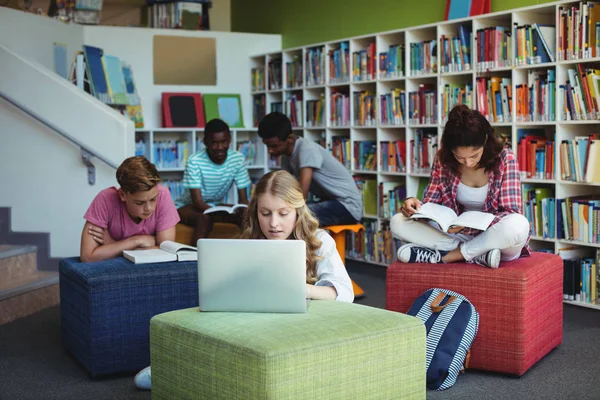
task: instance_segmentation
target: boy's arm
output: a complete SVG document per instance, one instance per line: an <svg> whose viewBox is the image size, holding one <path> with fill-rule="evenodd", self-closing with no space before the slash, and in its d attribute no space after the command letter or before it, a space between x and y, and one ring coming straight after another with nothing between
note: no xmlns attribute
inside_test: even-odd
<svg viewBox="0 0 600 400"><path fill-rule="evenodd" d="M206 203L203 199L200 189L190 189L191 199L192 197L192 203L193 205L198 211L203 212L208 209L212 207Z"/></svg>
<svg viewBox="0 0 600 400"><path fill-rule="evenodd" d="M172 226L171 228L161 231L156 232L156 245L158 246L164 241L172 241L174 242L176 238L176 226Z"/></svg>
<svg viewBox="0 0 600 400"><path fill-rule="evenodd" d="M313 168L309 167L305 167L300 169L300 171L299 182L305 199L307 199L310 190L310 186L312 178L313 172Z"/></svg>
<svg viewBox="0 0 600 400"><path fill-rule="evenodd" d="M247 189L245 188L240 188L242 189L238 189L238 203L248 205L249 202L247 196Z"/></svg>
<svg viewBox="0 0 600 400"><path fill-rule="evenodd" d="M120 241L112 241L111 243L103 244L104 240L98 233L98 228L103 230L103 235L109 235L106 229L99 228L87 221L86 222L82 232L80 254L80 258L82 262L94 262L101 261L120 256L124 250L132 250L138 248L147 248L155 246L156 240L154 236L148 235L139 235L130 237Z"/></svg>

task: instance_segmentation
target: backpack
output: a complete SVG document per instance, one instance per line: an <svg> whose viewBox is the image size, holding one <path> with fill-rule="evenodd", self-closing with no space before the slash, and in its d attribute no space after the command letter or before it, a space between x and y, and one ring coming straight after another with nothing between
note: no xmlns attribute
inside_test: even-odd
<svg viewBox="0 0 600 400"><path fill-rule="evenodd" d="M452 291L436 288L432 288L425 292L415 300L407 313L420 319L425 323L426 331L426 379L428 389L443 390L453 386L460 372L467 368L470 348L478 330L479 320L479 315L472 304L464 296Z"/></svg>

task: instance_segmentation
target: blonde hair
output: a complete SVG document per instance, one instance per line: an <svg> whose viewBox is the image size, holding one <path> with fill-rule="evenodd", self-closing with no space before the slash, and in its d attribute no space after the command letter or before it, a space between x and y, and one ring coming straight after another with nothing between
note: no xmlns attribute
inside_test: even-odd
<svg viewBox="0 0 600 400"><path fill-rule="evenodd" d="M264 194L270 194L282 200L296 210L297 216L295 227L290 238L306 241L306 279L307 283L313 284L318 280L316 263L322 258L316 254L322 243L315 235L318 228L318 221L307 206L299 182L287 171L280 170L270 172L263 176L256 186L245 215L245 228L241 237L245 239L266 239L258 220L258 197Z"/></svg>
<svg viewBox="0 0 600 400"><path fill-rule="evenodd" d="M149 160L142 156L136 156L125 159L116 172L116 178L123 191L127 193L135 193L141 191L148 191L162 181L155 166Z"/></svg>

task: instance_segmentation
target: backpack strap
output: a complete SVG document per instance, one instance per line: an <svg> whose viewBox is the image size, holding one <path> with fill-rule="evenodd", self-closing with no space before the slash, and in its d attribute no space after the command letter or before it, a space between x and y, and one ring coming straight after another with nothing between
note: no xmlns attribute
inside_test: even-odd
<svg viewBox="0 0 600 400"><path fill-rule="evenodd" d="M433 312L436 313L440 312L447 306L455 300L457 298L454 296L450 296L449 300L443 305L440 305L441 301L445 298L447 294L442 292L440 292L430 305Z"/></svg>
<svg viewBox="0 0 600 400"><path fill-rule="evenodd" d="M471 354L470 349L468 349L466 355L465 360L463 366L463 367L460 371L461 373L465 373L465 370L468 369L468 365L470 360L470 356Z"/></svg>

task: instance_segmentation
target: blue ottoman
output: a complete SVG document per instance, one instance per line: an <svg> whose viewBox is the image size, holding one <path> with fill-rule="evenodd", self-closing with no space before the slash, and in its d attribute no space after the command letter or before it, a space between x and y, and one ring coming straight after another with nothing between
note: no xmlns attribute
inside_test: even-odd
<svg viewBox="0 0 600 400"><path fill-rule="evenodd" d="M77 257L61 260L59 270L60 286L61 326L63 346L86 368L93 377L121 372L137 371L150 364L149 330L149 321L153 316L170 311L198 306L198 290L197 261L145 264L136 265L121 257L97 263L81 263Z"/></svg>

